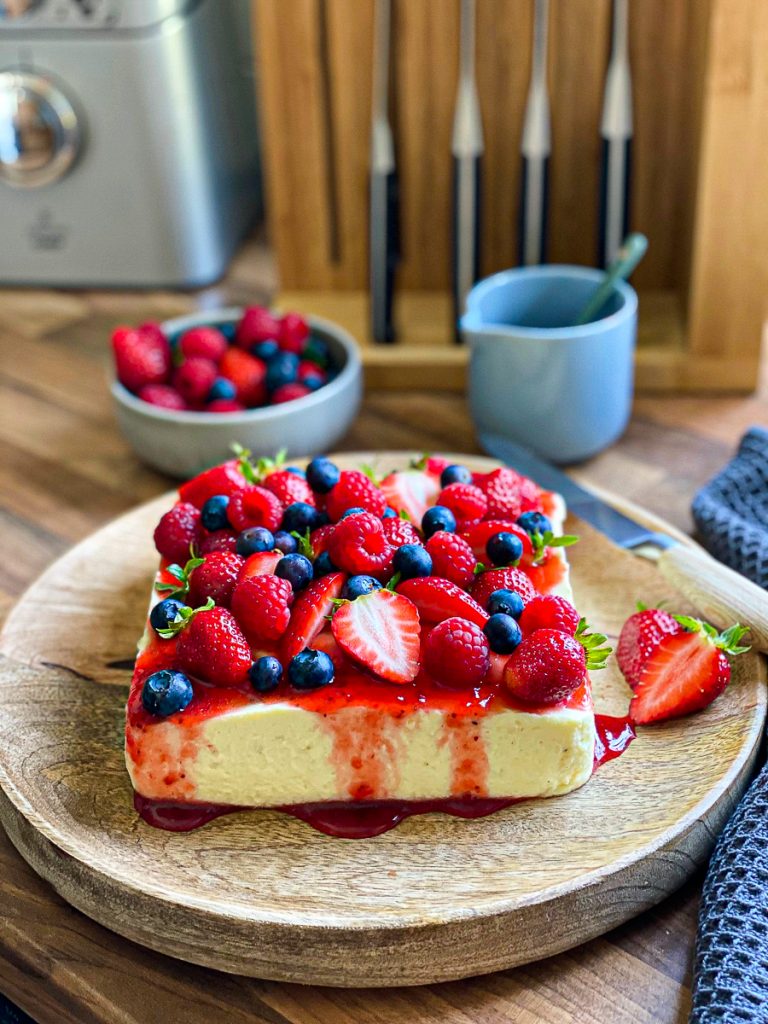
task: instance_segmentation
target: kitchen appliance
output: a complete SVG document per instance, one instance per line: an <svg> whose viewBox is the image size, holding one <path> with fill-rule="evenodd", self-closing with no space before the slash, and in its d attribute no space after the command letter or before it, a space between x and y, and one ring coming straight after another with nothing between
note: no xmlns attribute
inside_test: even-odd
<svg viewBox="0 0 768 1024"><path fill-rule="evenodd" d="M260 198L256 120L247 0L0 0L0 283L69 286L200 286L220 277L238 241L257 214Z"/></svg>

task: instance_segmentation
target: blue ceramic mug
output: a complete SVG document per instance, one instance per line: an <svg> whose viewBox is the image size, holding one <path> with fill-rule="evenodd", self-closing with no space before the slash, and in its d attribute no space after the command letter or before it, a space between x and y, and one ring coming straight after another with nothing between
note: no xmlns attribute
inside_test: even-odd
<svg viewBox="0 0 768 1024"><path fill-rule="evenodd" d="M590 457L617 440L624 431L631 411L638 300L634 288L619 280L597 320L580 326L572 325L605 275L599 270L569 265L549 265L506 270L481 281L470 291L460 325L465 341L470 346L469 399L471 412L481 445L492 452L494 439L511 440L556 463L573 463Z"/></svg>

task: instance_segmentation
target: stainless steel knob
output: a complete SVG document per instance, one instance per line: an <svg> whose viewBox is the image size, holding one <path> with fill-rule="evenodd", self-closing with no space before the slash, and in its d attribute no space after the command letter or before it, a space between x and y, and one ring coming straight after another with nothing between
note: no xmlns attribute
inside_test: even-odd
<svg viewBox="0 0 768 1024"><path fill-rule="evenodd" d="M0 22L4 19L13 19L23 17L30 12L41 5L44 0L0 0Z"/></svg>
<svg viewBox="0 0 768 1024"><path fill-rule="evenodd" d="M2 71L0 75L0 182L18 188L33 188L51 184L64 176L75 161L80 148L81 134L76 113L70 102L58 87L42 76L26 71Z"/></svg>

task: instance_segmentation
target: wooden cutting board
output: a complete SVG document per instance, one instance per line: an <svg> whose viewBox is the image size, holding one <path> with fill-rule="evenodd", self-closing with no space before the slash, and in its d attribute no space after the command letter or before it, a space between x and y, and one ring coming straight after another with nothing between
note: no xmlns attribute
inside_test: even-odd
<svg viewBox="0 0 768 1024"><path fill-rule="evenodd" d="M67 901L102 924L139 943L179 958L236 973L304 983L350 986L421 984L499 970L566 950L615 926L672 893L706 857L717 833L749 779L767 706L763 660L750 654L737 660L731 687L707 711L686 719L643 730L623 757L602 767L583 789L564 797L522 803L474 822L436 814L413 818L383 836L363 841L333 840L278 812L237 813L187 835L155 831L136 817L123 761L123 708L136 641L142 629L156 556L151 539L155 523L172 499L167 495L135 510L97 532L60 559L28 590L8 619L0 643L0 819L22 855ZM651 564L615 548L584 524L572 519L567 527L583 539L569 551L578 606L594 626L614 638L638 599L684 607ZM612 660L608 670L594 675L596 708L607 714L625 713L629 692ZM406 464L404 453L338 457L347 466L373 461L382 471ZM475 468L489 469L490 460L460 457Z"/></svg>

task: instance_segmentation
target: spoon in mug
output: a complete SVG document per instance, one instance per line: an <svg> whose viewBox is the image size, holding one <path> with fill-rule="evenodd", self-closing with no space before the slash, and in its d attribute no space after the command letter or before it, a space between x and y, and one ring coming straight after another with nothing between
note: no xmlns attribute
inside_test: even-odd
<svg viewBox="0 0 768 1024"><path fill-rule="evenodd" d="M630 276L646 253L648 245L648 238L641 233L630 233L625 239L617 253L617 258L607 269L603 280L585 305L574 325L583 325L597 319L602 308L610 297L616 280L624 280Z"/></svg>

